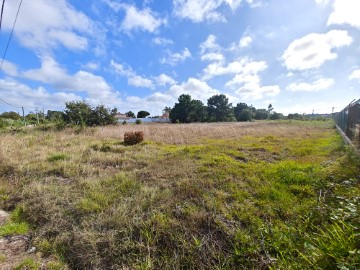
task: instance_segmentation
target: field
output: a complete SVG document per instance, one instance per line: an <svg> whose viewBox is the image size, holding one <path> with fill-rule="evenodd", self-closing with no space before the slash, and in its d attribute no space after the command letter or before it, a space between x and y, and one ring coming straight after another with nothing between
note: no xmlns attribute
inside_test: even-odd
<svg viewBox="0 0 360 270"><path fill-rule="evenodd" d="M19 234L30 235L31 245L36 247L36 256L18 263L18 269L37 269L44 258L48 263L48 269L334 269L360 269L359 213L360 206L360 159L344 146L331 121L267 121L246 123L120 125L111 127L78 129L72 128L59 131L34 129L0 133L0 208L11 213L11 219L0 228L0 236ZM125 131L144 131L146 141L134 146L124 146L123 137ZM0 255L0 264L9 258Z"/></svg>

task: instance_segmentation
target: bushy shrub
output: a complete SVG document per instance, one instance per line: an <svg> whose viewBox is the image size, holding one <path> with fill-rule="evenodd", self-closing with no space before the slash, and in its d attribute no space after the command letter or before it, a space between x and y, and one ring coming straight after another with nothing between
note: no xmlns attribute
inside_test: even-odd
<svg viewBox="0 0 360 270"><path fill-rule="evenodd" d="M144 139L144 133L140 131L136 132L125 132L124 137L124 141L125 145L134 145L139 143L143 141Z"/></svg>
<svg viewBox="0 0 360 270"><path fill-rule="evenodd" d="M135 122L135 124L141 124L143 122L139 119L138 118Z"/></svg>

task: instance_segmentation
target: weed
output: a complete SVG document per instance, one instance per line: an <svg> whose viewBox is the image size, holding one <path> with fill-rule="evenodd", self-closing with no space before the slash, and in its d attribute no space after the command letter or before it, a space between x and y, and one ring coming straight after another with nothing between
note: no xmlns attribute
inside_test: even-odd
<svg viewBox="0 0 360 270"><path fill-rule="evenodd" d="M54 162L68 159L69 158L67 154L63 153L53 153L52 155L51 153L47 159L47 161L52 162Z"/></svg>
<svg viewBox="0 0 360 270"><path fill-rule="evenodd" d="M40 264L33 259L32 258L28 258L26 259L25 259L16 266L15 266L14 270L21 270L25 269L30 270L38 270L40 268Z"/></svg>
<svg viewBox="0 0 360 270"><path fill-rule="evenodd" d="M29 228L28 224L24 222L20 222L20 223L10 221L5 224L6 225L0 226L0 236L8 236L24 234L28 233L29 229Z"/></svg>

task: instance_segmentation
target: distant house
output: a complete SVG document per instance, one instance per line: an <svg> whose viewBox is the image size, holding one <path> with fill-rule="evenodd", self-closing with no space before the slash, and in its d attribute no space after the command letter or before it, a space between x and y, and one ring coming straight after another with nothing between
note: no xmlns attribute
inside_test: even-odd
<svg viewBox="0 0 360 270"><path fill-rule="evenodd" d="M169 112L164 112L164 114L158 118L162 119L169 119Z"/></svg>
<svg viewBox="0 0 360 270"><path fill-rule="evenodd" d="M118 122L128 121L128 120L132 118L130 116L129 118L126 114L118 113L114 116L115 118Z"/></svg>

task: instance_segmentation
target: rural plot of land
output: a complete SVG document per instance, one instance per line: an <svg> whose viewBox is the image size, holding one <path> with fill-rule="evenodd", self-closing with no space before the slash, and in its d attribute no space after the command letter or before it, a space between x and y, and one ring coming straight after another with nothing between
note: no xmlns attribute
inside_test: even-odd
<svg viewBox="0 0 360 270"><path fill-rule="evenodd" d="M24 132L0 134L0 208L12 212L13 231L6 224L0 227L0 237L17 234L16 227L26 226L22 234L31 234L31 245L35 247L38 257L48 258L53 268L92 269L300 269L314 268L318 269L342 267L353 269L360 267L359 220L359 159L345 148L332 122L271 122L171 125L131 125L78 130L49 131L33 130ZM142 131L145 135L145 142L134 146L124 146L122 139L125 131ZM30 264L36 270L40 262L33 258L19 265ZM0 261L6 262L9 258L2 256Z"/></svg>

